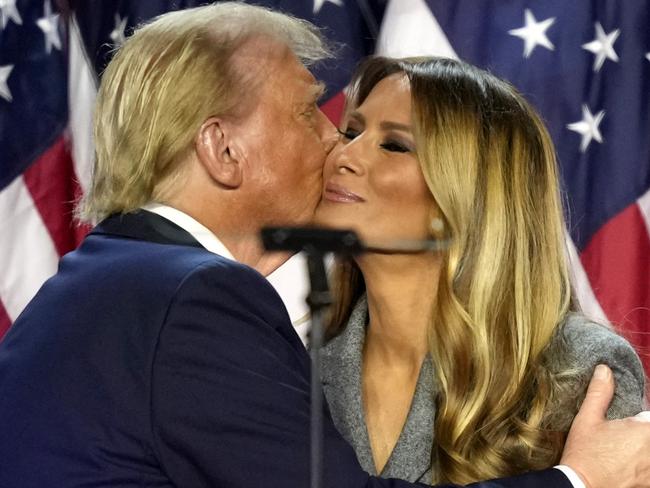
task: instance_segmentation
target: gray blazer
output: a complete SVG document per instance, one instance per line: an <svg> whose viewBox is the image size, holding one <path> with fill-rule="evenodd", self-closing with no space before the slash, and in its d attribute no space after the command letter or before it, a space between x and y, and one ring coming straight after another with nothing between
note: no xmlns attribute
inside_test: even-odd
<svg viewBox="0 0 650 488"><path fill-rule="evenodd" d="M426 358L421 369L410 409L402 431L395 447L381 473L377 473L372 454L364 416L361 376L362 354L368 313L365 295L357 303L343 332L324 347L322 355L322 379L324 391L336 426L343 436L353 447L364 470L373 475L429 483L432 478L431 452L434 441L435 389L433 378L433 365L430 358ZM576 366L590 374L596 364L605 362L613 369L616 380L616 394L608 412L609 418L619 418L634 415L643 409L644 373L640 360L628 342L605 327L590 321L580 314L572 314L566 321L564 328L569 366Z"/></svg>

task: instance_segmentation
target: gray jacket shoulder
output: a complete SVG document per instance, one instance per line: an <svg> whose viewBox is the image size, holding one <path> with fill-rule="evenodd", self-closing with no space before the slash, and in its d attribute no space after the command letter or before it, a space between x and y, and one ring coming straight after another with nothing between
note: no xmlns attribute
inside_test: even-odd
<svg viewBox="0 0 650 488"><path fill-rule="evenodd" d="M579 371L582 386L586 387L596 365L603 363L608 365L614 373L616 384L615 396L608 411L608 418L621 418L634 415L643 410L644 402L645 374L639 357L629 342L608 327L592 321L580 313L572 313L566 319L561 330L562 347L556 349L562 354L566 354L563 367Z"/></svg>

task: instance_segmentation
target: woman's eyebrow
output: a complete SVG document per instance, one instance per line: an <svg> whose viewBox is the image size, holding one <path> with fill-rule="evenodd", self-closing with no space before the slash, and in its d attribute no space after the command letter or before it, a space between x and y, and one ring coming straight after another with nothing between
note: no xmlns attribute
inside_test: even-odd
<svg viewBox="0 0 650 488"><path fill-rule="evenodd" d="M382 121L379 125L380 129L387 131L394 130L403 132L412 133L412 128L409 124L404 124L392 121ZM349 119L359 123L359 124L364 125L366 124L366 120L364 116L358 111L354 111L349 115Z"/></svg>
<svg viewBox="0 0 650 488"><path fill-rule="evenodd" d="M411 133L413 128L409 125L391 121L382 121L380 124L380 128L383 130L394 130Z"/></svg>

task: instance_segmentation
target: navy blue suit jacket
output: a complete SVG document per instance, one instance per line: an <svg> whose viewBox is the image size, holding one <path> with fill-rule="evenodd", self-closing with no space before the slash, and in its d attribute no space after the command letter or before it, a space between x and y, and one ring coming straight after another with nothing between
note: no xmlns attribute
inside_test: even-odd
<svg viewBox="0 0 650 488"><path fill-rule="evenodd" d="M309 360L278 295L263 277L252 269L208 252L183 230L162 217L144 211L109 218L96 227L77 250L63 257L57 274L44 285L12 327L0 347L0 488L145 487L201 488L206 487L307 487L309 478ZM341 437L325 412L325 486L338 488L377 487L405 488L412 485L403 481L374 479L362 471L351 448ZM514 488L571 487L563 474L555 469L519 477L480 484L476 487Z"/></svg>

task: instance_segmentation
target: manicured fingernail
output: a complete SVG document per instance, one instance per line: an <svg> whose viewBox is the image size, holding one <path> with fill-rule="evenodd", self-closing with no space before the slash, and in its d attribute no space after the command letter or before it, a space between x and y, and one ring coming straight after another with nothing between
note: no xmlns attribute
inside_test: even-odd
<svg viewBox="0 0 650 488"><path fill-rule="evenodd" d="M609 375L609 369L606 365L602 364L598 364L600 365L597 365L595 371L594 376L596 379L603 380L607 379Z"/></svg>

